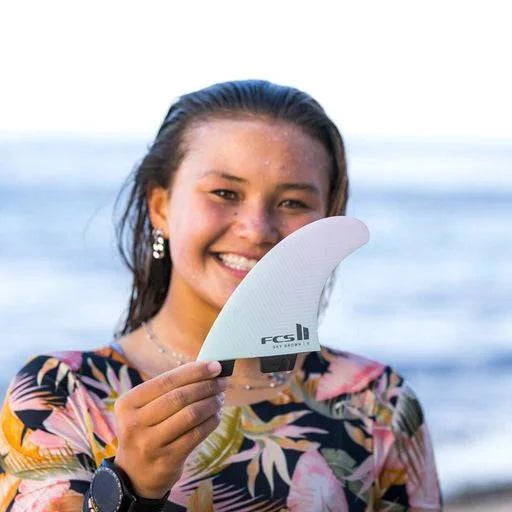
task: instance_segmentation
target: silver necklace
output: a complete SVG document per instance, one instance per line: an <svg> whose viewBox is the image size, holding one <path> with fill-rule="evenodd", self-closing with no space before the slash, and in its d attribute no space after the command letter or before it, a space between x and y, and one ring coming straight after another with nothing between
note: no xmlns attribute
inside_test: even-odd
<svg viewBox="0 0 512 512"><path fill-rule="evenodd" d="M153 330L150 321L146 322L142 322L141 324L144 329L147 339L155 346L159 353L163 354L174 363L176 367L180 366L186 363L194 361L193 359L186 355L172 350L163 345ZM239 387L245 390L252 390L274 388L284 385L288 380L293 371L286 371L284 372L273 372L265 374L270 381L267 385L261 386L254 386L249 384L245 384Z"/></svg>

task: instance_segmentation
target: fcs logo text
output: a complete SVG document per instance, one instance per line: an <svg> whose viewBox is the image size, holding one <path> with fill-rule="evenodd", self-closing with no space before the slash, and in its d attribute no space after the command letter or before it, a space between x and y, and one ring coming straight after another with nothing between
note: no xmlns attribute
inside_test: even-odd
<svg viewBox="0 0 512 512"><path fill-rule="evenodd" d="M271 341L275 343L280 343L293 341L300 340L298 341L305 340L309 340L309 329L306 327L304 327L300 324L296 324L296 334L287 334L274 336L262 337L261 340L261 344L265 344Z"/></svg>

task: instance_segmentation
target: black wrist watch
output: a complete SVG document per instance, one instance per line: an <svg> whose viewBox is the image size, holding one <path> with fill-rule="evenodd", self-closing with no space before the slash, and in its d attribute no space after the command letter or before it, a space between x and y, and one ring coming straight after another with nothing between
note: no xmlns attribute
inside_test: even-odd
<svg viewBox="0 0 512 512"><path fill-rule="evenodd" d="M150 499L137 496L133 490L131 483L127 474L118 466L114 462L114 456L108 459L104 459L101 465L95 472L93 476L89 492L86 496L83 508L95 512L161 512L164 508L166 502L170 492L169 490L161 499Z"/></svg>

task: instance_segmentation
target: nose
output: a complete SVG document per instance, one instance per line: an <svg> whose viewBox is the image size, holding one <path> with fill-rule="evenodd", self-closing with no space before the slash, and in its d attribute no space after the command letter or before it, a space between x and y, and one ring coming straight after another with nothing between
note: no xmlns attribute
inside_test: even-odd
<svg viewBox="0 0 512 512"><path fill-rule="evenodd" d="M233 229L238 237L242 238L252 245L274 245L281 239L278 227L278 221L275 215L263 204L254 204L252 205L247 205L237 210Z"/></svg>

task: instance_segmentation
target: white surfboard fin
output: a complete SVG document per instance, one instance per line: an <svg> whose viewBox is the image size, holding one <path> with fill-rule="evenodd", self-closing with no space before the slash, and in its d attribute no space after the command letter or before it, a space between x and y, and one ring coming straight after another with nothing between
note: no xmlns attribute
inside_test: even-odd
<svg viewBox="0 0 512 512"><path fill-rule="evenodd" d="M342 260L369 240L368 228L359 219L342 216L335 216L321 219L306 225L287 236L269 251L249 272L234 291L222 309L207 336L198 355L197 360L217 360L223 365L222 376L232 375L235 359L260 357L260 368L263 373L293 370L297 353L319 351L318 328L318 310L323 289L328 278Z"/></svg>

